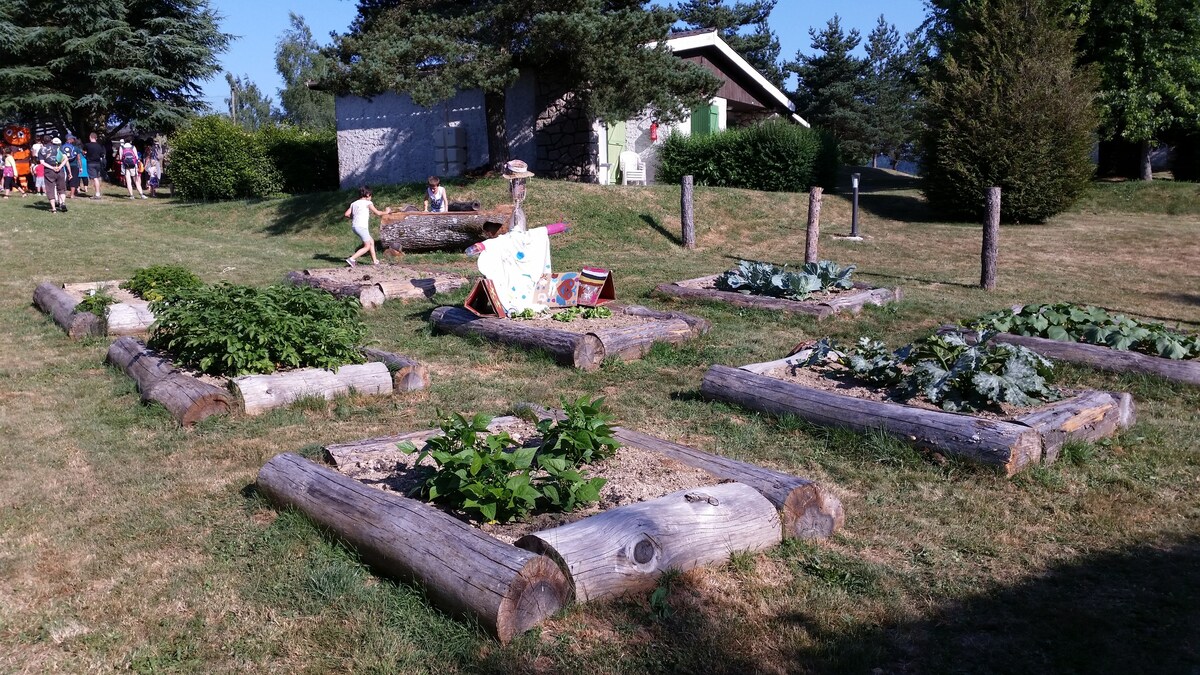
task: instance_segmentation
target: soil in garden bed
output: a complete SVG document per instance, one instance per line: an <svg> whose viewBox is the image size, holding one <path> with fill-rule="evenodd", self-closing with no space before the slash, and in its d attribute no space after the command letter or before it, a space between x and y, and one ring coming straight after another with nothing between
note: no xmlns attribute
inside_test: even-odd
<svg viewBox="0 0 1200 675"><path fill-rule="evenodd" d="M465 283L462 274L425 269L421 269L387 263L382 261L379 265L371 265L369 261L365 263L361 262L354 269L347 266L304 270L311 276L331 280L341 284L350 284L367 285L391 281L408 281L416 279L432 279L439 286Z"/></svg>
<svg viewBox="0 0 1200 675"><path fill-rule="evenodd" d="M716 280L719 274L707 277L676 282L675 285L686 288L709 290L716 290L736 293L739 291L725 291L717 287ZM814 292L802 300L791 300L795 302L809 302L818 303L826 301L848 292L862 292L861 287L851 289L841 289L823 290ZM775 296L758 295L751 293L744 294L759 297L773 297Z"/></svg>
<svg viewBox="0 0 1200 675"><path fill-rule="evenodd" d="M491 524L470 521L461 514L447 509L443 510L469 523L482 531L507 543L512 543L524 535L577 521L616 507L658 498L679 490L719 484L726 481L717 478L702 470L685 465L659 453L623 445L614 456L603 462L583 467L589 477L601 476L607 479L598 502L569 513L548 513L535 515L522 522ZM434 462L428 457L418 466L414 466L415 454L406 454L397 449L389 452L372 451L358 460L344 462L340 468L343 474L376 488L410 497L433 471ZM540 439L534 423L518 420L499 427L496 431L505 431L523 445L536 445ZM419 450L424 443L413 442Z"/></svg>
<svg viewBox="0 0 1200 675"><path fill-rule="evenodd" d="M504 319L518 325L541 329L556 329L574 333L587 333L607 329L622 328L654 321L652 318L636 316L623 313L618 310L614 310L611 317L603 318L587 319L578 316L569 321L561 321L555 320L551 317L566 309L558 309L531 319L518 319L514 318Z"/></svg>
<svg viewBox="0 0 1200 675"><path fill-rule="evenodd" d="M862 399L903 404L918 408L947 412L937 405L919 397L908 399L900 399L893 396L885 389L879 387L870 382L854 377L849 371L839 366L833 366L831 370L821 371L806 367L779 366L763 374L769 377L789 381L812 388L846 395ZM999 404L994 408L968 413L972 416L993 420L1004 421L1036 410L1042 406L1028 407L1020 407L1007 404ZM1069 390L1059 390L1064 399L1079 392Z"/></svg>
<svg viewBox="0 0 1200 675"><path fill-rule="evenodd" d="M119 287L116 283L100 282L96 282L91 288L102 287L105 292L112 297L119 303L134 303L141 302L142 298L128 290ZM64 288L64 292L80 301L90 294L88 291L77 289L73 284L71 288Z"/></svg>

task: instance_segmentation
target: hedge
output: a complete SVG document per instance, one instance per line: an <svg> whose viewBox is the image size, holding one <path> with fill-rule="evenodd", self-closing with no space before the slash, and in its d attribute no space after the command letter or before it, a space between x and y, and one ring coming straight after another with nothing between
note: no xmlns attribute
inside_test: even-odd
<svg viewBox="0 0 1200 675"><path fill-rule="evenodd" d="M684 175L692 175L696 184L717 187L734 187L770 191L803 191L815 185L831 187L835 185L839 162L836 140L828 133L780 121L771 121L749 127L734 129L703 136L671 134L660 149L657 176L659 182L677 182Z"/></svg>

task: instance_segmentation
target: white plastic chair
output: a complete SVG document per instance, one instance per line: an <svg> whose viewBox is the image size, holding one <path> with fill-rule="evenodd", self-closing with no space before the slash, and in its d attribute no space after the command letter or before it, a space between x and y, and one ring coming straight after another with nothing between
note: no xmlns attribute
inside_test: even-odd
<svg viewBox="0 0 1200 675"><path fill-rule="evenodd" d="M636 182L647 185L646 173L645 169L642 165L639 156L634 152L626 150L619 154L619 164L622 176L622 184L625 185Z"/></svg>

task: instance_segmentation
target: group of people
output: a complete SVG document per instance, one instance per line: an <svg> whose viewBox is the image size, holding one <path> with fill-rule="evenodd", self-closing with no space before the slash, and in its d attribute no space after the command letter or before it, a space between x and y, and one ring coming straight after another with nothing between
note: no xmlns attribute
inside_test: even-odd
<svg viewBox="0 0 1200 675"><path fill-rule="evenodd" d="M381 212L374 206L372 192L369 187L364 186L359 189L359 199L352 203L344 213L344 217L351 219L352 230L361 240L362 246L345 261L351 268L356 267L358 258L369 252L374 266L379 264L375 246L369 230L369 221L370 215L382 216L392 213L390 206ZM441 186L439 176L429 176L427 186L424 202L424 212L448 212L449 202L445 188Z"/></svg>
<svg viewBox="0 0 1200 675"><path fill-rule="evenodd" d="M131 142L123 141L111 152L98 141L97 134L91 133L87 143L82 143L73 135L67 134L65 143L61 138L48 135L36 140L30 150L33 191L48 197L51 213L68 212L67 199L86 195L86 190L91 189L91 199L101 200L103 182L108 179L110 158L114 160L119 174L127 189L129 199L134 199L134 189L142 199L148 199L146 187L150 196L156 196L162 173L162 153L158 145L148 145L145 157ZM1 148L3 173L3 198L7 200L14 189L23 197L26 191L20 180L15 156L18 150L12 146Z"/></svg>

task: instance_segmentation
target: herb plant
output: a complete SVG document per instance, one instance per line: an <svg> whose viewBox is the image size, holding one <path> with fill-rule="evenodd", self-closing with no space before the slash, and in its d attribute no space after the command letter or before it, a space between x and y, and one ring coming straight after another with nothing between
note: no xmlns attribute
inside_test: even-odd
<svg viewBox="0 0 1200 675"><path fill-rule="evenodd" d="M1027 305L1016 311L1005 310L985 315L973 322L976 328L1071 342L1080 342L1105 346L1122 351L1131 350L1174 360L1200 358L1200 335L1191 335L1172 330L1160 323L1140 321L1120 314L1112 314L1099 307L1059 303L1042 305Z"/></svg>
<svg viewBox="0 0 1200 675"><path fill-rule="evenodd" d="M544 420L538 423L538 430L543 439L539 450L539 457L560 457L574 465L588 464L606 459L612 456L621 445L612 437L611 417L601 412L604 398L589 400L585 395L573 402L562 398L562 404L567 418L563 420Z"/></svg>
<svg viewBox="0 0 1200 675"><path fill-rule="evenodd" d="M807 358L792 367L828 368L832 362L842 366L857 378L879 385L898 398L907 399L919 396L949 411L975 411L1002 403L1025 407L1057 399L1059 394L1048 385L1052 375L1052 363L1023 346L990 343L991 333L984 335L979 343L972 347L958 334L934 335L891 352L881 343L862 337L854 347L842 349L828 339L820 340Z"/></svg>
<svg viewBox="0 0 1200 675"><path fill-rule="evenodd" d="M826 260L815 263L807 263L798 271L789 271L786 266L781 267L765 262L741 260L736 267L725 272L716 279L716 287L721 290L797 300L808 298L813 292L841 290L852 288L851 275L856 268L853 264L843 268L836 263Z"/></svg>
<svg viewBox="0 0 1200 675"><path fill-rule="evenodd" d="M89 312L101 318L106 315L107 307L117 302L104 286L98 286L86 294L82 300L75 306L74 311L81 312Z"/></svg>
<svg viewBox="0 0 1200 675"><path fill-rule="evenodd" d="M596 319L608 318L612 316L612 312L608 308L600 306L594 307L580 307L576 306L565 309L555 313L551 316L553 320L563 322L569 322L579 318L587 320Z"/></svg>
<svg viewBox="0 0 1200 675"><path fill-rule="evenodd" d="M139 269L121 286L149 302L161 301L176 290L199 287L203 285L202 280L188 269L178 265L157 265Z"/></svg>
<svg viewBox="0 0 1200 675"><path fill-rule="evenodd" d="M260 288L224 284L177 289L167 298L151 303L150 308L156 317L149 338L150 346L168 351L184 364L206 373L229 376L273 372L279 368L300 367L335 368L345 364L364 362L359 346L365 337L366 329L359 316L359 304L355 298L338 299L329 294L307 287L277 286Z"/></svg>

